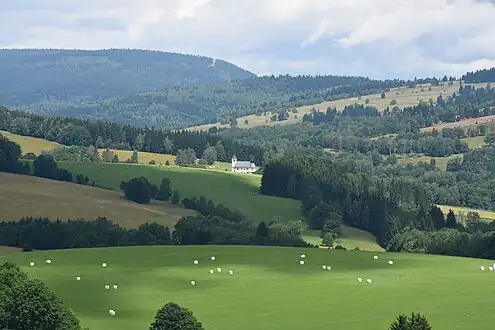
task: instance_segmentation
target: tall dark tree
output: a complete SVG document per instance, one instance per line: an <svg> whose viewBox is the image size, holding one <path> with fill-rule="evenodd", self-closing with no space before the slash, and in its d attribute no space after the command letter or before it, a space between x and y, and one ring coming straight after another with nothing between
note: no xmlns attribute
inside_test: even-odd
<svg viewBox="0 0 495 330"><path fill-rule="evenodd" d="M171 182L168 178L163 178L160 185L157 196L157 200L166 201L168 201L172 195Z"/></svg>
<svg viewBox="0 0 495 330"><path fill-rule="evenodd" d="M160 309L157 313L154 320L150 326L149 330L204 330L203 326L196 318L191 311L186 308L182 307L176 303L170 302Z"/></svg>
<svg viewBox="0 0 495 330"><path fill-rule="evenodd" d="M434 226L434 229L438 230L444 228L446 224L445 218L443 213L441 209L435 205L434 204L431 208L429 213Z"/></svg>
<svg viewBox="0 0 495 330"><path fill-rule="evenodd" d="M455 215L451 208L448 213L447 216L446 223L445 227L448 228L455 229L457 226L457 220Z"/></svg>
<svg viewBox="0 0 495 330"><path fill-rule="evenodd" d="M257 237L268 238L269 236L269 229L265 222L263 220L257 227L256 231L256 235Z"/></svg>

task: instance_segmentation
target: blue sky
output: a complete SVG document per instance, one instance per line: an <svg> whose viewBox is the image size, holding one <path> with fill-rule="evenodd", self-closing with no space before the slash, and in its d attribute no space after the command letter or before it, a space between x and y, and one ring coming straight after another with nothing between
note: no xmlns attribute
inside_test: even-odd
<svg viewBox="0 0 495 330"><path fill-rule="evenodd" d="M459 75L467 71L495 66L495 1L484 0L172 0L1 0L0 5L0 48L72 48L89 49L112 48L138 48L197 54L228 60L258 74L328 74L361 75L379 78L399 77L406 78L448 74Z"/></svg>

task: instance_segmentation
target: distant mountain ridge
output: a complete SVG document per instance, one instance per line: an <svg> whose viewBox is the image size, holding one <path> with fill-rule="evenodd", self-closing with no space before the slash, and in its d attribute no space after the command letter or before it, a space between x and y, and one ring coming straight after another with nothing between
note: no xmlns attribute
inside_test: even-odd
<svg viewBox="0 0 495 330"><path fill-rule="evenodd" d="M109 49L95 50L30 49L0 49L0 104L12 107L36 110L37 106L45 107L72 106L109 98L129 95L177 86L185 88L208 84L214 84L257 77L255 74L222 60L208 57L146 50Z"/></svg>

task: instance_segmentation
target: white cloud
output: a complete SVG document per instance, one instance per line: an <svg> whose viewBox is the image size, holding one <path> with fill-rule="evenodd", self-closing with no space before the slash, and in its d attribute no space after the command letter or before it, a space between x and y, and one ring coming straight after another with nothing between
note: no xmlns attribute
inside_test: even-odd
<svg viewBox="0 0 495 330"><path fill-rule="evenodd" d="M493 65L495 50L492 46L495 42L495 5L490 1L472 0L278 0L86 0L7 0L0 3L0 29L11 33L0 35L0 47L108 48L112 47L145 48L201 54L231 61L255 72L290 73L330 73L372 75L382 77L400 76L405 77L446 74L462 74L464 70Z"/></svg>

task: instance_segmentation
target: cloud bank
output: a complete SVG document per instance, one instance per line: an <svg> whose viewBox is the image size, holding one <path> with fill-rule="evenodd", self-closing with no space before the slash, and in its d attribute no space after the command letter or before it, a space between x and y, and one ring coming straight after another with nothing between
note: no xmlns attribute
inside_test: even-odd
<svg viewBox="0 0 495 330"><path fill-rule="evenodd" d="M227 60L259 74L291 73L363 75L379 78L397 77L404 78L447 74L460 75L465 72L495 65L495 4L493 0L300 0L89 0L82 1L65 0L5 0L0 2L0 29L7 32L0 34L0 48L74 48L89 49L112 48L142 48L204 55Z"/></svg>

